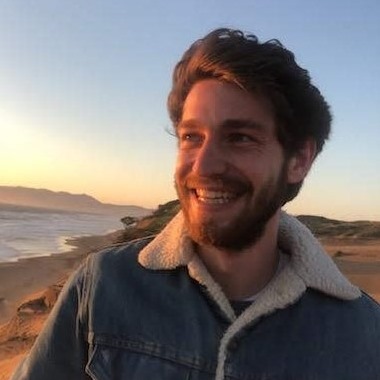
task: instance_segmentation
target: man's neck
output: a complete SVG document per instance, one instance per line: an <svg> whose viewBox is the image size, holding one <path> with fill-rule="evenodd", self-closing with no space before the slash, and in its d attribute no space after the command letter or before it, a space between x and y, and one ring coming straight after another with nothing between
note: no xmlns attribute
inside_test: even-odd
<svg viewBox="0 0 380 380"><path fill-rule="evenodd" d="M240 300L250 297L263 289L272 278L276 272L279 260L279 254L277 246L277 241L279 218L279 212L277 212L268 222L261 238L251 246L246 249L239 252L233 252L222 250L209 246L197 246L197 252L213 278L222 288L226 295L231 300Z"/></svg>

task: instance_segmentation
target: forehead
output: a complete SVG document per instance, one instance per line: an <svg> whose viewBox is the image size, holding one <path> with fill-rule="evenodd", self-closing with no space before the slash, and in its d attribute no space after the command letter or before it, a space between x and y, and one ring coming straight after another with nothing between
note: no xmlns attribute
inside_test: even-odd
<svg viewBox="0 0 380 380"><path fill-rule="evenodd" d="M181 124L191 121L204 126L215 127L222 125L225 120L239 120L250 121L262 126L269 130L274 130L274 116L271 108L269 102L262 97L248 92L234 84L212 79L208 79L196 83L192 88L184 102Z"/></svg>

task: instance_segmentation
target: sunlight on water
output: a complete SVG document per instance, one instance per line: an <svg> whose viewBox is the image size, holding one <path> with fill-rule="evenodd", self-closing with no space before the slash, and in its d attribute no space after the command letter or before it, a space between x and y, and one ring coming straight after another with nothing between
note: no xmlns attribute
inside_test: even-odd
<svg viewBox="0 0 380 380"><path fill-rule="evenodd" d="M102 234L119 229L123 227L118 218L114 216L109 216L79 213L58 212L56 211L52 212L18 207L13 210L9 208L2 208L0 205L0 261L14 261L22 257L42 256L71 250L73 248L66 244L66 238Z"/></svg>

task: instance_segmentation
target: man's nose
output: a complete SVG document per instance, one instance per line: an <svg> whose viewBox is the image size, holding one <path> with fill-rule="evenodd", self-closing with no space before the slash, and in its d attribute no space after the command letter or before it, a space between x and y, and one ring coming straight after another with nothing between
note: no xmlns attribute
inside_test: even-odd
<svg viewBox="0 0 380 380"><path fill-rule="evenodd" d="M199 176L209 176L221 174L225 173L226 167L226 157L222 147L217 141L207 140L207 138L197 152L193 165L193 172Z"/></svg>

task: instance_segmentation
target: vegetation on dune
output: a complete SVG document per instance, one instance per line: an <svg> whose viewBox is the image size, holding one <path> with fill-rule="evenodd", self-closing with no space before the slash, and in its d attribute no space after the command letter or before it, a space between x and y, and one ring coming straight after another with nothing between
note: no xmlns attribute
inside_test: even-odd
<svg viewBox="0 0 380 380"><path fill-rule="evenodd" d="M320 216L301 215L296 217L311 230L318 238L327 237L341 238L374 239L380 238L380 222L361 221L348 222L324 218Z"/></svg>
<svg viewBox="0 0 380 380"><path fill-rule="evenodd" d="M122 218L122 221L126 228L121 234L118 239L118 243L129 241L135 239L144 237L154 235L161 231L170 220L179 212L180 208L179 202L178 200L174 200L164 204L158 206L157 210L152 213L152 215L143 218L139 220L135 219L133 220L129 217Z"/></svg>
<svg viewBox="0 0 380 380"><path fill-rule="evenodd" d="M325 218L320 216L301 215L296 217L304 224L319 238L327 237L342 238L352 238L375 239L380 238L380 222L360 221L348 222ZM119 243L151 235L158 234L171 219L180 209L180 205L178 200L174 200L160 206L152 214L141 219L134 218L128 216L122 219L125 228L118 240Z"/></svg>
<svg viewBox="0 0 380 380"><path fill-rule="evenodd" d="M360 221L348 222L325 218L320 216L302 215L296 217L311 230L318 238L331 237L337 238L376 239L380 239L380 222ZM154 235L160 232L164 227L180 209L180 205L178 200L174 200L160 206L152 214L141 219L133 218L128 216L122 219L122 221L126 228L121 234L118 240L119 243L147 236Z"/></svg>

